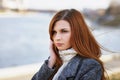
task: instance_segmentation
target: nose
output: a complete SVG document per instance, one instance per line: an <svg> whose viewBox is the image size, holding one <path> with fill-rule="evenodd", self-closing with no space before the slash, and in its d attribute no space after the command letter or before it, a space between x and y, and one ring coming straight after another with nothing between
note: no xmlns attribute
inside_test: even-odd
<svg viewBox="0 0 120 80"><path fill-rule="evenodd" d="M61 39L61 35L58 33L57 33L54 38L56 42L57 41L60 41Z"/></svg>

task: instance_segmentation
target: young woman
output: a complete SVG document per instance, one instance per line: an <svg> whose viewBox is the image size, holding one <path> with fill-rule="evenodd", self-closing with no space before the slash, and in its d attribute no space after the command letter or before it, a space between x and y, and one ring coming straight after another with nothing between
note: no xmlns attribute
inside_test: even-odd
<svg viewBox="0 0 120 80"><path fill-rule="evenodd" d="M49 28L50 40L51 38L50 45L50 57L44 63L41 67L39 71L33 76L32 80L106 80L105 75L105 70L103 64L103 62L99 59L101 55L101 52L100 47L95 39L91 33L83 18L82 14L77 10L73 9L64 9L66 10L62 10L56 13L50 23Z"/></svg>

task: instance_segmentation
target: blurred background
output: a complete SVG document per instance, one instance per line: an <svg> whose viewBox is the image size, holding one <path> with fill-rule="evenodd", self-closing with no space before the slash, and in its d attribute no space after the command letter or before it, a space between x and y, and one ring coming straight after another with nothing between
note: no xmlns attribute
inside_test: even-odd
<svg viewBox="0 0 120 80"><path fill-rule="evenodd" d="M117 75L120 75L120 62L119 64L120 56L120 26L120 0L79 0L75 1L65 0L0 0L0 80L30 80L31 78L40 67L43 62L48 58L49 54L48 50L49 46L49 35L48 31L49 23L51 19L57 11L64 9L69 9L74 8L78 10L82 13L84 17L86 22L91 29L92 32L96 39L100 44L100 45L104 47L103 54L101 58L104 62L108 70L111 80L120 80L120 77Z"/></svg>

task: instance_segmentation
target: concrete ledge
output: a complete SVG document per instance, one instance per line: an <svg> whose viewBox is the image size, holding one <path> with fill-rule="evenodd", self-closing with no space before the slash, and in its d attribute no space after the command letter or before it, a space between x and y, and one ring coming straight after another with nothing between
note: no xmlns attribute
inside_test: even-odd
<svg viewBox="0 0 120 80"><path fill-rule="evenodd" d="M32 76L39 70L42 64L43 63L35 63L37 64L33 64L21 66L8 68L4 68L0 69L0 80L31 80ZM114 61L116 59L120 59L120 54L110 54L108 55L102 55L101 60L105 62L106 63L111 62L109 61ZM108 74L109 75L110 75L120 72L120 67L119 66L115 68L111 68L111 70L107 70Z"/></svg>
<svg viewBox="0 0 120 80"><path fill-rule="evenodd" d="M105 63L108 62L118 59L120 59L120 53L114 53L116 54L112 53L110 54L106 54L102 55L100 59Z"/></svg>
<svg viewBox="0 0 120 80"><path fill-rule="evenodd" d="M115 53L111 54L113 53L109 54L102 55L100 59L105 63L105 67L107 72L109 76L112 76L114 74L120 73L120 61L119 63L120 59L120 53L117 53L113 54Z"/></svg>
<svg viewBox="0 0 120 80"><path fill-rule="evenodd" d="M111 76L114 74L120 73L120 67L116 68L110 70L107 70L108 75Z"/></svg>
<svg viewBox="0 0 120 80"><path fill-rule="evenodd" d="M36 73L39 69L41 64L42 66L42 63L37 63L39 64L35 64L20 66L16 67L6 68L0 69L0 80L27 80L31 80L32 77L34 73ZM22 79L21 78L22 76ZM23 79L23 78L24 78L25 79Z"/></svg>

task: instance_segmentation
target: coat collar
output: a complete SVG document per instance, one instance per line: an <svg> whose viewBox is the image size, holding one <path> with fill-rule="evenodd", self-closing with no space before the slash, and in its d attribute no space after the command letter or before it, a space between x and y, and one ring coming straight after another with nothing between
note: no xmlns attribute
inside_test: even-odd
<svg viewBox="0 0 120 80"><path fill-rule="evenodd" d="M78 55L76 55L76 56L72 58L65 68L64 68L59 77L68 77L75 76L77 71L78 65L79 67L80 61L83 59Z"/></svg>

